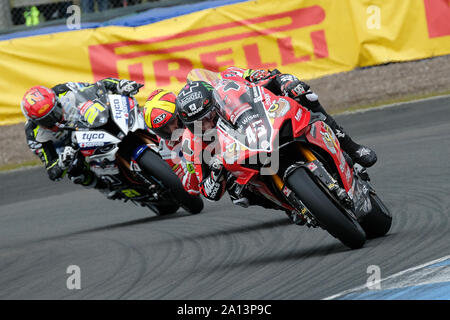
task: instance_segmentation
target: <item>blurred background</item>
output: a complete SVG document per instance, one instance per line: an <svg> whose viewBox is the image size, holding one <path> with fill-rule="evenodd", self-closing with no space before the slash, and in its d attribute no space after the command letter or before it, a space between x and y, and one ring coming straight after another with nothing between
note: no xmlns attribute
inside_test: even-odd
<svg viewBox="0 0 450 320"><path fill-rule="evenodd" d="M25 119L20 109L20 100L27 89L35 85L51 86L69 81L93 82L105 77L127 78L146 84L136 97L141 105L155 88L163 88L176 92L184 85L187 73L194 67L220 71L231 65L246 68L278 69L282 72L294 74L309 83L329 112L333 113L422 98L450 94L450 0L404 0L400 1L374 0L176 0L0 0L0 171L27 164L37 164L39 160L27 149L23 128ZM78 27L70 29L69 24L74 16L73 8L79 11Z"/></svg>
<svg viewBox="0 0 450 320"><path fill-rule="evenodd" d="M201 0L190 0L186 1L174 0L0 0L0 33L6 33L53 25L64 24L66 19L69 15L66 10L72 5L77 5L81 8L82 18L82 22L97 22L106 21L123 15L141 12L152 8L179 5L203 1Z"/></svg>

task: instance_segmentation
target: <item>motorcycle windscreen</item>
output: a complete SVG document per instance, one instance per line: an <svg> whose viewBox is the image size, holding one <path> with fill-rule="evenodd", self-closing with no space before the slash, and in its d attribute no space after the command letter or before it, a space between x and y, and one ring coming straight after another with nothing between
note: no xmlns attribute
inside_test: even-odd
<svg viewBox="0 0 450 320"><path fill-rule="evenodd" d="M102 126L107 123L109 116L109 109L105 104L105 103L98 98L96 93L98 88L96 88L94 92L94 86L84 91L69 91L62 97L60 99L63 109L65 124L70 127L94 128Z"/></svg>
<svg viewBox="0 0 450 320"><path fill-rule="evenodd" d="M207 82L213 86L218 82L222 79L221 78L220 73L215 72L204 69L192 69L187 76L187 80L190 82L195 81L203 81Z"/></svg>
<svg viewBox="0 0 450 320"><path fill-rule="evenodd" d="M244 84L230 80L221 80L215 86L214 94L218 107L220 117L228 124L228 128L227 133L244 146L252 151L272 152L272 143L273 128L267 116L266 110L263 103L262 89L256 86L249 87Z"/></svg>

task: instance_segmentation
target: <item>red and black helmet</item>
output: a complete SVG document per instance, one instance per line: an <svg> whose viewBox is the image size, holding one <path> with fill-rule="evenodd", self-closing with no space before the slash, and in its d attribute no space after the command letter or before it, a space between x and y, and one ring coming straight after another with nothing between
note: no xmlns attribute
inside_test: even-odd
<svg viewBox="0 0 450 320"><path fill-rule="evenodd" d="M35 86L28 90L25 94L21 102L21 109L26 118L39 125L47 128L51 128L55 126L55 124L61 121L63 117L63 112L62 107L58 101L55 93L50 89L43 86Z"/></svg>

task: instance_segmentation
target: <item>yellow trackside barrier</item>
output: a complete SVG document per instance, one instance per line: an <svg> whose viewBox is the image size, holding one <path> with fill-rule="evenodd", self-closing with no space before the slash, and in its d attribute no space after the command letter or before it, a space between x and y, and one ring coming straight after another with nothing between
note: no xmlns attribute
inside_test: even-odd
<svg viewBox="0 0 450 320"><path fill-rule="evenodd" d="M0 125L16 123L24 120L19 105L24 92L30 87L36 85L52 86L68 81L95 81L105 77L127 78L146 84L137 97L140 104L144 103L148 94L156 88L178 91L186 80L187 73L193 68L207 68L218 71L231 65L249 68L277 68L283 72L288 72L305 79L351 70L357 67L373 65L394 61L407 61L450 53L450 0L303 0L278 2L270 0L257 0L205 10L139 27L105 27L14 39L0 42Z"/></svg>

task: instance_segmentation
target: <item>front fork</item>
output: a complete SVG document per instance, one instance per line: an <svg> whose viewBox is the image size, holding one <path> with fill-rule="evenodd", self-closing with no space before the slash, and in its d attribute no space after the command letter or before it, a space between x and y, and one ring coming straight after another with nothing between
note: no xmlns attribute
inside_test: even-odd
<svg viewBox="0 0 450 320"><path fill-rule="evenodd" d="M277 174L273 174L272 178L276 186L285 197L287 201L297 209L296 211L292 213L292 218L295 224L302 224L299 222L307 220L307 226L317 226L314 217L301 200L299 200L285 184L284 182L293 171L299 167L305 167L318 179L326 186L331 193L336 195L341 202L348 208L352 208L353 202L344 189L340 187L338 183L328 172L309 149L300 144L298 144L299 151L307 162L298 162L290 166L285 173L283 179Z"/></svg>
<svg viewBox="0 0 450 320"><path fill-rule="evenodd" d="M318 160L317 159L312 152L308 149L299 144L298 146L300 152L308 162L312 162L316 160ZM282 191L284 184L283 180L276 174L273 174L272 177L276 186L277 186L280 191Z"/></svg>
<svg viewBox="0 0 450 320"><path fill-rule="evenodd" d="M274 183L280 192L284 195L286 199L296 210L291 213L291 218L294 223L301 225L305 224L309 227L317 227L318 225L310 211L306 207L301 200L298 199L295 195L285 184L283 180L279 175L275 173L272 176ZM307 161L311 163L317 159L311 151L299 144L299 150L303 156Z"/></svg>

